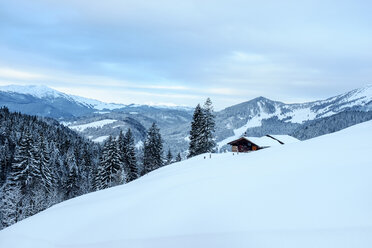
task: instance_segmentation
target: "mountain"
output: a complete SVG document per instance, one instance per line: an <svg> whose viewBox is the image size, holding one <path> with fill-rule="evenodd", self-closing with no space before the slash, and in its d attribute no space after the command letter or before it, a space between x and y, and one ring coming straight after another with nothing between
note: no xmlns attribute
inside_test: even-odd
<svg viewBox="0 0 372 248"><path fill-rule="evenodd" d="M217 127L216 129L217 139L221 148L228 142L241 136L245 133L249 136L261 136L267 134L286 134L301 133L301 129L312 122L344 112L354 112L367 113L372 111L372 85L351 91L347 93L326 99L312 102L297 104L286 104L282 102L271 100L263 97L259 97L243 103L229 107L221 111L216 113L216 119ZM316 136L310 136L306 138L311 138ZM362 120L356 123L366 120Z"/></svg>
<svg viewBox="0 0 372 248"><path fill-rule="evenodd" d="M140 148L147 130L153 122L157 122L165 143L165 150L170 148L173 153L184 152L188 149L188 139L193 109L186 107L152 106L131 104L131 105L112 104L104 103L94 100L65 94L49 88L40 86L9 86L0 88L0 105L5 105L14 111L56 118L65 125L79 132L86 137L97 142L102 142L110 135L118 136L120 130L133 129L136 145ZM220 152L228 148L227 143L245 134L249 136L262 136L267 134L290 135L300 139L307 139L338 130L371 119L372 107L372 84L363 88L353 90L349 92L323 100L305 103L287 104L261 97L229 107L215 113L216 117L216 139Z"/></svg>
<svg viewBox="0 0 372 248"><path fill-rule="evenodd" d="M184 151L187 146L187 131L192 115L192 108L181 106L153 106L134 104L125 105L121 104L104 103L96 100L66 94L44 86L25 86L12 85L0 87L0 106L6 106L12 111L17 111L27 114L53 118L90 139L97 142L102 142L110 135L117 136L121 130L132 129L136 143L139 149L146 134L146 130L150 127L153 122L157 122L162 131L166 149L173 147L172 151L175 153Z"/></svg>
<svg viewBox="0 0 372 248"><path fill-rule="evenodd" d="M369 199L372 194L372 182L369 177L372 173L370 150L372 146L372 122L370 121L335 133L305 141L262 150L253 153L234 155L232 153L214 154L211 159L204 159L203 155L161 168L128 184L89 194L69 200L54 206L38 214L0 231L0 247L12 248L17 247L42 248L57 247L149 247L154 248L181 247L240 247L311 248L315 247L340 248L368 248L372 246L372 203ZM358 145L358 149L345 152L345 142Z"/></svg>
<svg viewBox="0 0 372 248"><path fill-rule="evenodd" d="M245 133L249 136L262 136L267 134L290 135L303 140L339 130L358 123L372 119L372 85L364 88L354 90L347 93L324 100L298 104L287 104L261 97L215 112L216 118L216 140L221 151L229 148L226 144L230 141L240 137ZM165 149L169 148L174 152L185 152L188 147L188 138L192 112L178 109L162 109L141 106L143 107L128 107L104 113L78 118L73 122L64 123L70 127L79 131L85 136L95 141L102 141L110 135L118 135L120 130L130 127L135 130L136 143L140 145L144 138L146 129L150 127L152 122L157 122L165 142ZM94 126L102 122L107 123L103 126ZM94 128L79 129L80 126L84 127L89 126Z"/></svg>
<svg viewBox="0 0 372 248"><path fill-rule="evenodd" d="M105 103L95 100L66 94L44 86L39 86L33 85L29 86L9 85L9 86L0 86L0 106L6 106L12 111L18 111L26 114L43 116L46 117L51 117L57 119L63 119L81 116L104 110L111 110L124 107L127 105Z"/></svg>

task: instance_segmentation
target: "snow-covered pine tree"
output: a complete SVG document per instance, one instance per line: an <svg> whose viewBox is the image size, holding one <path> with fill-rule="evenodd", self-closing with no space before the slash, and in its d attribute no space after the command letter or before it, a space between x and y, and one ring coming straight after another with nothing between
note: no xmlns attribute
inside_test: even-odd
<svg viewBox="0 0 372 248"><path fill-rule="evenodd" d="M124 160L124 156L127 152L127 148L125 142L124 135L122 130L121 129L117 140L117 142L118 148L122 159Z"/></svg>
<svg viewBox="0 0 372 248"><path fill-rule="evenodd" d="M20 215L22 211L22 207L20 204L20 199L22 199L23 195L18 184L14 184L14 182L7 180L6 182L0 190L0 223L1 221L0 227L4 228L16 223L21 220Z"/></svg>
<svg viewBox="0 0 372 248"><path fill-rule="evenodd" d="M200 154L210 152L214 152L216 144L214 140L215 124L213 110L213 105L209 97L204 104L202 109L199 104L196 107L193 115L193 119L191 125L190 135L189 152L188 156L189 158Z"/></svg>
<svg viewBox="0 0 372 248"><path fill-rule="evenodd" d="M73 147L71 147L68 149L66 161L67 162L68 174L67 179L65 183L65 195L66 193L65 199L69 199L77 196L80 195L80 175L79 170L77 164L75 153Z"/></svg>
<svg viewBox="0 0 372 248"><path fill-rule="evenodd" d="M122 171L124 166L120 157L119 149L116 141L111 135L106 142L103 149L102 154L100 165L100 184L99 189L103 189L122 184L125 179L123 179Z"/></svg>
<svg viewBox="0 0 372 248"><path fill-rule="evenodd" d="M170 165L173 161L173 156L170 149L168 149L168 152L166 158L166 165Z"/></svg>
<svg viewBox="0 0 372 248"><path fill-rule="evenodd" d="M12 156L13 152L11 150L11 145L8 138L4 135L0 135L0 186L1 188L4 184L6 180L6 178L10 170L12 160Z"/></svg>
<svg viewBox="0 0 372 248"><path fill-rule="evenodd" d="M176 162L180 162L182 159L181 155L182 154L178 153L175 160Z"/></svg>
<svg viewBox="0 0 372 248"><path fill-rule="evenodd" d="M36 163L35 165L34 154L35 148L34 143L28 131L27 130L21 139L19 144L16 149L14 157L14 161L12 165L10 178L15 184L19 185L21 191L25 196L29 192L34 189L35 185L40 177L40 170Z"/></svg>
<svg viewBox="0 0 372 248"><path fill-rule="evenodd" d="M133 135L131 129L130 130L129 128L124 137L124 144L126 153L124 155L124 162L126 170L127 178L126 177L127 181L128 182L132 181L138 178L138 173L137 162L136 157L134 140Z"/></svg>
<svg viewBox="0 0 372 248"><path fill-rule="evenodd" d="M53 182L54 180L51 172L51 168L50 163L51 163L50 156L50 152L51 153L46 140L45 139L43 135L40 135L38 143L35 147L34 155L35 154L36 154L36 158L35 156L34 159L33 163L39 166L40 176L41 181L43 189L47 194L51 192L53 189Z"/></svg>
<svg viewBox="0 0 372 248"><path fill-rule="evenodd" d="M216 144L214 139L215 127L215 123L212 102L210 98L207 98L207 99L204 104L202 109L204 117L204 121L203 123L204 125L201 130L203 147L203 153L212 152L216 151L215 150Z"/></svg>
<svg viewBox="0 0 372 248"><path fill-rule="evenodd" d="M159 168L163 166L164 165L163 160L163 145L162 140L159 129L155 123L154 122L150 128L149 128L146 139L144 143L144 149L143 168L143 172L140 174L146 174L149 172Z"/></svg>
<svg viewBox="0 0 372 248"><path fill-rule="evenodd" d="M128 153L124 135L122 130L121 129L117 140L118 141L116 141L118 149L119 155L118 153L119 157L120 163L122 167L121 174L122 172L123 183L126 183L128 179L128 171L125 160L126 158L126 154Z"/></svg>
<svg viewBox="0 0 372 248"><path fill-rule="evenodd" d="M203 111L199 103L195 108L191 125L190 136L189 151L188 158L201 154L204 152L204 145L202 142L202 132L205 125L205 120Z"/></svg>

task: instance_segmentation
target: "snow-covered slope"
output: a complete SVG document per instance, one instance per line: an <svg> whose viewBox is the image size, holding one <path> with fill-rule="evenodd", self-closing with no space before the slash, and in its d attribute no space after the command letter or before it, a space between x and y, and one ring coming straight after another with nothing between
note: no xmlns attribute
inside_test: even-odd
<svg viewBox="0 0 372 248"><path fill-rule="evenodd" d="M200 156L159 169L129 184L93 193L64 202L1 231L0 232L0 247L28 247L32 248L61 247L107 248L126 247L177 248L184 247L228 247L323 248L367 248L372 247L372 159L370 155L372 144L372 120L338 132L302 142L270 148L247 154L234 155L230 153L212 155L211 159ZM346 144L358 144L353 146Z"/></svg>
<svg viewBox="0 0 372 248"><path fill-rule="evenodd" d="M69 128L77 131L81 132L87 129L88 128L100 128L106 125L111 124L117 122L117 120L107 119L103 119L105 120L96 121L91 123L80 125L73 125L69 126Z"/></svg>
<svg viewBox="0 0 372 248"><path fill-rule="evenodd" d="M53 89L40 85L31 85L27 86L19 85L9 85L5 86L0 86L0 91L18 93L31 95L38 98L50 98L65 97L66 95Z"/></svg>
<svg viewBox="0 0 372 248"><path fill-rule="evenodd" d="M126 106L122 104L106 103L97 100L85 98L83 97L71 95L66 94L45 86L39 85L31 85L27 86L23 85L10 85L6 86L0 86L0 91L31 95L37 98L63 98L77 103L86 107L98 110L103 110L105 109L110 110L122 108Z"/></svg>

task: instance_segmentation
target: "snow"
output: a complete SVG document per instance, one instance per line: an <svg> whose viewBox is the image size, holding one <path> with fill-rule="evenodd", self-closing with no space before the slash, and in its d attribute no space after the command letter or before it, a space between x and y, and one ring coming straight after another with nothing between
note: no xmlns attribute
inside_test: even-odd
<svg viewBox="0 0 372 248"><path fill-rule="evenodd" d="M290 144L298 142L299 142L301 141L289 135L269 135L272 137L277 139L278 140L279 140L285 144Z"/></svg>
<svg viewBox="0 0 372 248"><path fill-rule="evenodd" d="M109 139L109 136L101 136L92 140L93 142L100 143L104 142L108 137Z"/></svg>
<svg viewBox="0 0 372 248"><path fill-rule="evenodd" d="M248 128L257 127L261 126L261 121L264 119L269 118L273 115L270 115L263 113L259 116L255 116L247 121L247 123L241 127L233 130L234 134L234 135L227 138L217 143L217 147L220 148L228 143L241 137L245 134L244 133Z"/></svg>
<svg viewBox="0 0 372 248"><path fill-rule="evenodd" d="M97 111L99 112L93 112L95 113L104 115L102 114L108 114L111 112L105 111Z"/></svg>
<svg viewBox="0 0 372 248"><path fill-rule="evenodd" d="M16 93L25 94L31 95L38 98L52 97L54 98L59 97L63 97L65 94L62 93L53 89L40 85L32 85L28 86L22 85L9 85L5 86L0 86L0 91L8 92L12 92Z"/></svg>
<svg viewBox="0 0 372 248"><path fill-rule="evenodd" d="M138 150L139 149L143 147L144 143L142 141L138 141L135 146Z"/></svg>
<svg viewBox="0 0 372 248"><path fill-rule="evenodd" d="M126 125L121 124L120 125L116 125L111 128L113 129L121 127L124 127Z"/></svg>
<svg viewBox="0 0 372 248"><path fill-rule="evenodd" d="M303 123L304 121L311 120L315 119L317 114L314 112L309 108L297 108L299 109L295 109L288 115L284 115L282 119L286 118L286 117L290 116L291 118L290 122L295 123Z"/></svg>
<svg viewBox="0 0 372 248"><path fill-rule="evenodd" d="M64 98L70 101L74 101L78 103L87 107L92 108L99 110L103 110L105 109L110 110L122 108L126 107L127 105L111 103L106 103L96 100L78 96L70 95L66 94L45 86L41 85L9 85L7 86L0 86L0 91L20 93L21 94L28 94L33 96L37 98L57 98L59 97Z"/></svg>
<svg viewBox="0 0 372 248"><path fill-rule="evenodd" d="M261 147L270 147L280 145L284 145L279 142L280 141L285 144L289 144L297 142L299 142L299 140L295 138L288 135L269 135L272 137L267 136L257 137L245 137L246 139L251 141L253 143Z"/></svg>
<svg viewBox="0 0 372 248"><path fill-rule="evenodd" d="M111 124L115 122L117 122L117 120L108 119L104 119L104 120L97 121L86 124L79 125L69 126L69 128L75 130L79 132L83 132L85 129L90 128L101 128L106 125Z"/></svg>
<svg viewBox="0 0 372 248"><path fill-rule="evenodd" d="M96 100L78 96L70 95L68 95L72 98L77 102L82 104L88 107L93 108L98 110L112 110L117 109L124 108L128 105L112 103L107 103ZM102 112L104 113L106 111Z"/></svg>
<svg viewBox="0 0 372 248"><path fill-rule="evenodd" d="M161 168L128 184L89 194L64 202L0 231L0 247L15 248L49 248L53 247L94 248L102 247L109 248L125 247L146 248L220 247L305 248L372 248L372 159L370 155L372 144L372 120L341 131L302 142L260 150L252 153L235 155L231 153L212 154L212 158L203 159L203 155ZM357 150L345 145L345 142L358 145Z"/></svg>
<svg viewBox="0 0 372 248"><path fill-rule="evenodd" d="M166 109L179 110L190 111L194 109L187 106L178 106L173 104L169 105L163 104L158 105L158 104L143 105L137 104L129 104L129 105L114 103L106 103L98 100L92 99L87 98L79 96L66 94L43 85L10 85L6 86L0 86L0 91L9 92L13 92L23 94L28 94L33 96L37 98L56 98L60 97L65 98L70 101L73 101L81 105L98 110L103 112L95 112L101 114L109 113L110 112L101 110L111 110L129 107L137 107L150 106L161 109Z"/></svg>
<svg viewBox="0 0 372 248"><path fill-rule="evenodd" d="M246 139L250 140L252 142L257 145L261 147L270 147L274 146L281 145L278 141L269 137L265 136L261 137L246 137Z"/></svg>

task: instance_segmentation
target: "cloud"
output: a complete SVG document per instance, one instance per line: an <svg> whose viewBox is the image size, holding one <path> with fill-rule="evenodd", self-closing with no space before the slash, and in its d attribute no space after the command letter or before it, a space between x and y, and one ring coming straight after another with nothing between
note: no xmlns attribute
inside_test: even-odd
<svg viewBox="0 0 372 248"><path fill-rule="evenodd" d="M163 0L156 1L122 0L93 1L89 0L68 0L64 1L50 0L15 0L0 2L0 68L9 68L0 73L1 80L30 83L40 83L67 89L91 88L95 90L111 88L115 91L142 92L134 95L139 98L117 95L116 102L127 102L129 98L135 102L144 101L140 94L146 95L146 101L170 102L171 95L182 96L176 103L192 105L203 100L207 96L221 100L220 106L262 95L275 98L279 100L320 98L361 86L372 81L372 34L370 30L372 3L364 1L340 2L336 4L329 0L282 1L266 0L262 2L237 0L226 1L198 0L181 1ZM93 91L91 97L100 97L99 91Z"/></svg>
<svg viewBox="0 0 372 248"><path fill-rule="evenodd" d="M46 75L28 72L29 71L25 71L9 68L0 67L0 78L13 80L16 79L28 80L35 79L44 79L48 78Z"/></svg>

